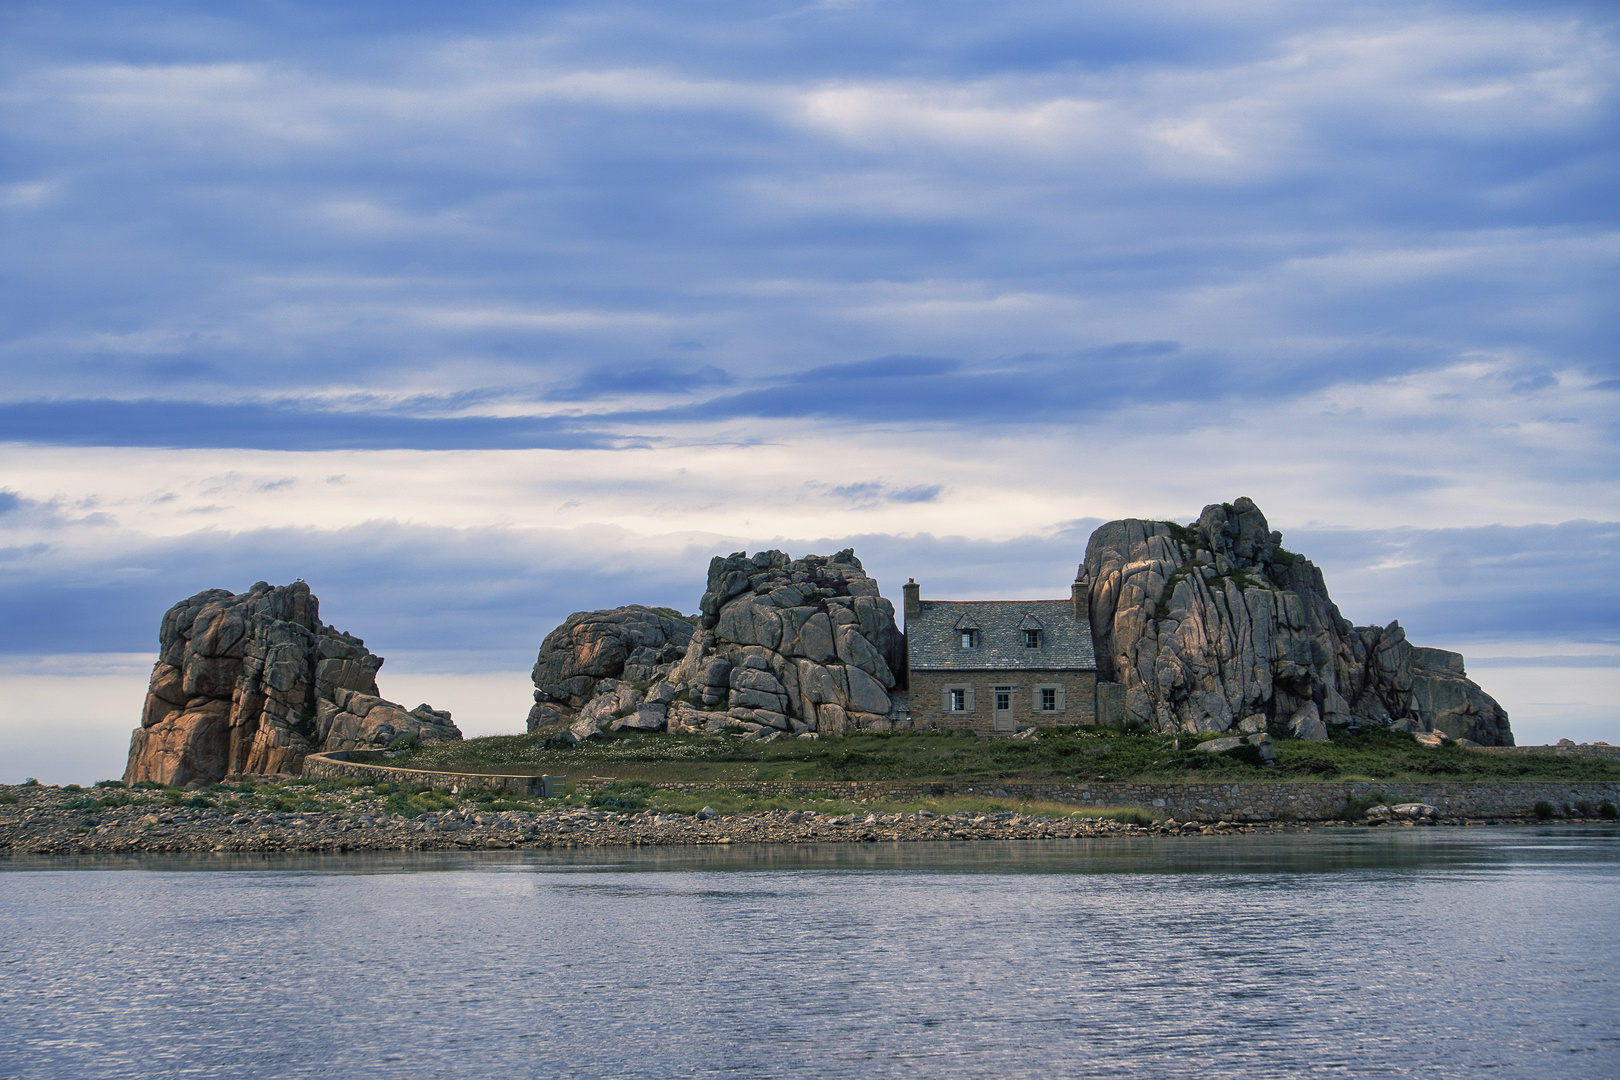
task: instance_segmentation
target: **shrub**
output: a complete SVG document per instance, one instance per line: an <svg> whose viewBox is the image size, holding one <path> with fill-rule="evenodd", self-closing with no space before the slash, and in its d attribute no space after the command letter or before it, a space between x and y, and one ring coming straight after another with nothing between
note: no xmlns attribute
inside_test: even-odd
<svg viewBox="0 0 1620 1080"><path fill-rule="evenodd" d="M161 790L166 786L158 782L149 780L145 780L136 782L130 786L135 790L150 791Z"/></svg>
<svg viewBox="0 0 1620 1080"><path fill-rule="evenodd" d="M1360 797L1348 799L1341 817L1347 821L1355 821L1364 816L1367 810L1376 805L1389 805L1389 798L1381 793Z"/></svg>
<svg viewBox="0 0 1620 1080"><path fill-rule="evenodd" d="M426 812L435 812L454 808L457 799L447 793L434 791L429 789L421 789L411 793L396 789L385 801L384 808L388 813L410 818L416 817Z"/></svg>
<svg viewBox="0 0 1620 1080"><path fill-rule="evenodd" d="M1554 809L1551 803L1545 800L1538 800L1533 807L1533 812L1536 818L1544 821L1552 818L1554 813Z"/></svg>
<svg viewBox="0 0 1620 1080"><path fill-rule="evenodd" d="M1585 800L1579 800L1574 805L1574 811L1582 817L1595 817L1594 808L1590 802Z"/></svg>
<svg viewBox="0 0 1620 1080"><path fill-rule="evenodd" d="M1620 811L1614 802L1606 800L1600 804L1598 810L1599 814L1603 819L1614 820L1620 816Z"/></svg>
<svg viewBox="0 0 1620 1080"><path fill-rule="evenodd" d="M1124 809L1120 810L1103 811L1099 816L1103 818L1114 820L1123 824L1145 827L1155 824L1155 818L1145 811L1138 809Z"/></svg>
<svg viewBox="0 0 1620 1080"><path fill-rule="evenodd" d="M40 786L40 782L37 778L29 777L24 780L21 786L26 787L35 787Z"/></svg>
<svg viewBox="0 0 1620 1080"><path fill-rule="evenodd" d="M91 810L96 808L98 804L94 798L87 796L81 796L70 801L66 804L66 808L72 810Z"/></svg>
<svg viewBox="0 0 1620 1080"><path fill-rule="evenodd" d="M1338 764L1325 758L1310 754L1300 754L1287 760L1283 770L1286 775L1303 775L1327 777L1337 776L1341 771ZM1255 756L1258 757L1258 748L1251 747L1255 752Z"/></svg>
<svg viewBox="0 0 1620 1080"><path fill-rule="evenodd" d="M82 786L75 783L71 783L64 786L62 790L72 792L79 792L85 790Z"/></svg>
<svg viewBox="0 0 1620 1080"><path fill-rule="evenodd" d="M649 782L638 780L620 781L610 784L589 796L588 805L601 809L628 811L637 811L646 807L652 786Z"/></svg>
<svg viewBox="0 0 1620 1080"><path fill-rule="evenodd" d="M408 732L396 736L388 743L388 750L403 752L417 749L420 744L420 740L415 732Z"/></svg>
<svg viewBox="0 0 1620 1080"><path fill-rule="evenodd" d="M109 779L96 782L95 787L100 788L121 789L127 787L122 780Z"/></svg>
<svg viewBox="0 0 1620 1080"><path fill-rule="evenodd" d="M0 792L0 805L14 805L18 803L19 799L15 793L8 791Z"/></svg>

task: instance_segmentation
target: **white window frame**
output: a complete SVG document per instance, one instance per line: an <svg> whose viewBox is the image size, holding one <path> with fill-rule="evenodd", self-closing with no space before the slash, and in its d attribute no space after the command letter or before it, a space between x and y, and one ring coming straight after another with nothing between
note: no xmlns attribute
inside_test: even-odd
<svg viewBox="0 0 1620 1080"><path fill-rule="evenodd" d="M1060 684L1041 684L1033 687L1033 711L1047 715L1053 715L1062 713L1066 711L1066 701L1065 688ZM1044 692L1049 690L1053 692L1055 704L1051 710L1044 707Z"/></svg>

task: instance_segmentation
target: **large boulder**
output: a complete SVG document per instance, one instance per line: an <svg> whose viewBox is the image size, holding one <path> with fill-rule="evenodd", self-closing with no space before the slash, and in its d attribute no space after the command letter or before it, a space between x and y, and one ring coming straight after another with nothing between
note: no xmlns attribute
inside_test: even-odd
<svg viewBox="0 0 1620 1080"><path fill-rule="evenodd" d="M529 730L567 723L566 737L573 740L599 735L604 727L685 731L714 730L722 722L750 729L834 733L888 722L895 693L905 689L905 639L895 623L894 610L850 549L831 556L809 555L797 560L775 550L713 558L696 620L687 620L672 611L634 606L574 615L544 640L534 672L536 702L528 718Z"/></svg>
<svg viewBox="0 0 1620 1080"><path fill-rule="evenodd" d="M303 581L277 588L260 581L244 594L209 589L173 606L164 616L159 635L160 654L151 677L140 725L132 737L125 782L152 781L180 785L193 781L214 782L232 774L297 774L310 751L384 746L400 736L413 735L420 741L461 738L449 715L423 705L408 711L377 696L375 676L384 659L367 651L362 640L320 623L317 599Z"/></svg>
<svg viewBox="0 0 1620 1080"><path fill-rule="evenodd" d="M1355 627L1342 617L1327 592L1321 571L1304 557L1287 552L1254 502L1242 497L1232 504L1211 504L1192 525L1134 519L1110 522L1093 532L1079 577L1089 583L1090 616L1100 679L1122 691L1121 718L1164 732L1225 732L1255 714L1307 738L1324 738L1329 725L1372 723L1471 739L1484 745L1513 745L1506 712L1466 676L1460 654L1411 646L1397 621L1383 627Z"/></svg>
<svg viewBox="0 0 1620 1080"><path fill-rule="evenodd" d="M528 719L528 731L571 718L594 698L605 680L641 683L656 681L684 656L696 629L692 620L671 609L630 605L614 609L575 613L544 639L532 672L536 700Z"/></svg>

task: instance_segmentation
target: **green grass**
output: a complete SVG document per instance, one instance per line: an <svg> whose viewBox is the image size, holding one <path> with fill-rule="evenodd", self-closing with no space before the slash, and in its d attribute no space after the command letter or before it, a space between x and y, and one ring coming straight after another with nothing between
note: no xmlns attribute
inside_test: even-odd
<svg viewBox="0 0 1620 1080"><path fill-rule="evenodd" d="M455 808L458 800L446 791L427 790L408 793L402 790L395 790L385 798L384 807L388 813L413 818L427 812L436 812Z"/></svg>
<svg viewBox="0 0 1620 1080"><path fill-rule="evenodd" d="M1090 780L1220 782L1246 780L1473 780L1620 781L1620 762L1548 755L1493 755L1453 746L1424 747L1411 734L1386 730L1337 733L1328 743L1276 739L1276 767L1265 767L1252 746L1214 755L1195 750L1199 736L1170 737L1089 727L1047 729L1036 740L980 739L969 733L916 732L855 734L844 738L782 739L763 745L724 735L678 735L618 732L567 750L554 745L551 731L430 744L411 754L376 759L378 764L447 771L527 774L558 773L577 779L596 775L621 780L723 784L730 782L889 780Z"/></svg>
<svg viewBox="0 0 1620 1080"><path fill-rule="evenodd" d="M1015 812L1030 816L1063 817L1079 814L1087 818L1102 818L1145 826L1155 820L1151 812L1138 807L1077 809L1074 804L1032 799L962 796L944 796L913 799L881 798L858 800L830 797L765 794L722 787L695 792L650 791L646 808L655 812L691 815L706 807L721 815L756 815L778 810L812 810L823 816L914 813L925 810L939 817L961 813L984 814Z"/></svg>

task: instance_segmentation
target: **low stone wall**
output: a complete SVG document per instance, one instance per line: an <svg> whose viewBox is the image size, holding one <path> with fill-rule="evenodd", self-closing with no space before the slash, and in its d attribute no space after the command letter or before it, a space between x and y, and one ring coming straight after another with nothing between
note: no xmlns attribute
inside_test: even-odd
<svg viewBox="0 0 1620 1080"><path fill-rule="evenodd" d="M1162 816L1195 821L1315 821L1342 818L1348 804L1373 800L1428 803L1444 818L1505 819L1533 817L1536 803L1549 802L1557 816L1581 802L1596 808L1606 801L1620 804L1620 783L1470 782L1297 782L1184 784L1109 782L1082 783L989 781L739 782L717 783L654 783L653 788L693 793L720 788L765 795L818 796L855 800L878 798L910 799L966 795L1020 800L1033 799L1071 804L1078 809L1139 807ZM534 796L540 795L540 776L431 772L348 761L349 751L309 755L303 775L320 778L351 776L436 787L482 788ZM575 779L575 789L589 792L613 782L605 779Z"/></svg>
<svg viewBox="0 0 1620 1080"><path fill-rule="evenodd" d="M475 787L535 797L542 795L543 777L536 775L472 774L406 769L347 760L353 756L370 751L333 751L309 755L305 758L302 776L320 779L351 777L388 781L405 785L421 785L436 788L454 788Z"/></svg>
<svg viewBox="0 0 1620 1080"><path fill-rule="evenodd" d="M1473 747L1477 752L1510 755L1548 755L1608 760L1620 760L1620 746L1613 746L1605 744L1576 744L1574 745L1539 745L1504 747Z"/></svg>

